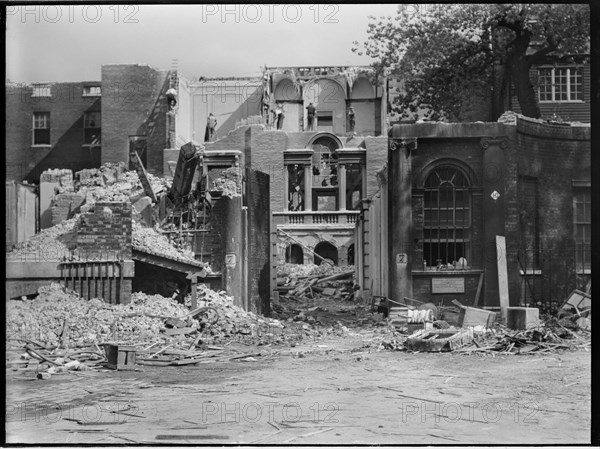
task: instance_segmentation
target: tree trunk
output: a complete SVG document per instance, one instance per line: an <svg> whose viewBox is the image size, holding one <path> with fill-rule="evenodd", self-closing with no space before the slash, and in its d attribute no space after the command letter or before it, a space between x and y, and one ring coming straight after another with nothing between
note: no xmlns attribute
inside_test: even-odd
<svg viewBox="0 0 600 449"><path fill-rule="evenodd" d="M522 56L515 58L509 62L512 81L514 84L518 101L523 115L534 118L540 118L541 114L538 103L534 87L530 79L529 72L531 64Z"/></svg>

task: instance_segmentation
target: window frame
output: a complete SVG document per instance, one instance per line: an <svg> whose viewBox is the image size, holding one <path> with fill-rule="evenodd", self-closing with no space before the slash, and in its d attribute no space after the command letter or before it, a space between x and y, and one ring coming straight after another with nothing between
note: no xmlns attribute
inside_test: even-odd
<svg viewBox="0 0 600 449"><path fill-rule="evenodd" d="M45 146L43 147L51 146L51 113L48 111L35 111L32 115L32 146L38 147ZM48 143L40 143L36 142L36 130L47 130L48 137L47 138ZM44 127L38 127L39 122L38 117L44 114Z"/></svg>
<svg viewBox="0 0 600 449"><path fill-rule="evenodd" d="M577 182L573 181L573 230L575 266L577 272L586 274L591 273L591 233L592 229L591 212L591 182ZM578 205L583 205L583 221L580 221L577 213ZM583 226L585 230L583 238L581 239L578 231L579 226ZM579 264L582 259L583 264ZM582 267L581 272L578 268ZM579 195L583 194L583 198ZM581 246L581 250L578 248Z"/></svg>
<svg viewBox="0 0 600 449"><path fill-rule="evenodd" d="M32 92L31 97L34 98L48 98L52 96L51 89L51 85L47 84L39 84L37 85L33 85L32 88Z"/></svg>
<svg viewBox="0 0 600 449"><path fill-rule="evenodd" d="M575 66L541 66L537 68L538 79L537 92L538 102L543 104L552 103L580 103L584 102L584 78L583 67ZM547 75L542 75L542 71L550 71L549 83L550 91L544 89L544 97L550 95L550 99L542 99L542 89L541 79L548 79ZM558 86L566 86L566 91L567 99L559 99L558 96L563 93L562 89L557 90L557 71L564 71L564 76L559 73L558 79L564 78L567 82L558 84ZM581 99L572 99L572 91L574 86L580 86ZM575 75L575 84L572 84L571 79ZM543 86L549 86L545 82ZM572 71L576 71L574 75ZM579 83L576 82L579 78Z"/></svg>
<svg viewBox="0 0 600 449"><path fill-rule="evenodd" d="M101 145L101 111L86 111L83 115L83 134L84 146L97 146ZM90 142L88 138L89 130L97 130L98 141L94 142ZM89 121L88 116L92 114L96 116L100 126L95 126L93 127L89 126Z"/></svg>
<svg viewBox="0 0 600 449"><path fill-rule="evenodd" d="M473 187L472 182L466 172L458 166L453 164L442 163L431 169L424 179L423 186L423 226L422 231L423 255L423 261L427 261L428 267L437 266L437 260L441 259L442 252L446 253L446 260L441 260L442 265L449 264L463 256L469 263L471 259L473 242L472 238L473 226L473 202L472 195ZM454 179L457 173L463 177L465 185L456 185L448 186L448 180L442 180L438 173L442 170L453 170L455 174L450 181ZM441 193L443 190L452 192L451 196L452 204L442 207ZM437 173L440 181L437 187L428 186L430 178ZM451 221L440 219L442 210L451 216ZM457 221L457 214L459 210L465 213L463 220ZM457 201L457 194L460 191L464 197L461 201ZM429 195L431 201L435 198L435 205L427 200ZM462 255L457 254L460 246ZM427 219L428 212L430 212L431 218ZM442 251L442 245L445 245L445 251ZM451 252L454 253L454 258L450 257ZM437 257L434 261L434 252ZM440 246L437 250L435 245ZM445 232L445 236L441 235Z"/></svg>
<svg viewBox="0 0 600 449"><path fill-rule="evenodd" d="M93 85L89 85L91 86L84 86L83 89L82 93L82 97L101 97L101 86Z"/></svg>

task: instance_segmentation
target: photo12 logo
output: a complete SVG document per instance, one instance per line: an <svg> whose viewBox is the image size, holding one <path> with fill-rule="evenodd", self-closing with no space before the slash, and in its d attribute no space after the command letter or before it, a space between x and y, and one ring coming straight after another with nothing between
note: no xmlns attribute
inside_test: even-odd
<svg viewBox="0 0 600 449"><path fill-rule="evenodd" d="M238 23L257 23L261 21L271 23L282 20L288 23L296 23L303 19L311 20L315 23L339 23L337 16L339 10L339 6L335 4L317 4L309 5L287 4L207 4L202 6L201 18L203 23L210 21L219 21L223 23L229 22Z"/></svg>
<svg viewBox="0 0 600 449"><path fill-rule="evenodd" d="M78 22L93 23L97 23L104 19L116 23L121 23L134 24L139 23L138 12L139 14L139 5L27 5L7 5L6 15L8 20L13 19L19 20L23 23L74 23Z"/></svg>

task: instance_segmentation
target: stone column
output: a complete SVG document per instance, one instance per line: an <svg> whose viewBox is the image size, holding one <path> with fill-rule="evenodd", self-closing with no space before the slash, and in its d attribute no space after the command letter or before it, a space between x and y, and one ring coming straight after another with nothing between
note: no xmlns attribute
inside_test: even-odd
<svg viewBox="0 0 600 449"><path fill-rule="evenodd" d="M389 175L388 190L389 194L388 207L389 214L388 218L389 264L388 264L390 284L389 292L391 299L402 302L405 297L413 298L412 277L412 233L413 229L412 216L412 152L416 150L417 144L416 138L404 139L389 138L389 145L388 159Z"/></svg>
<svg viewBox="0 0 600 449"><path fill-rule="evenodd" d="M284 212L290 211L289 210L289 192L290 174L289 167L288 165L284 165L284 193L284 201L283 208Z"/></svg>
<svg viewBox="0 0 600 449"><path fill-rule="evenodd" d="M312 211L312 165L304 165L304 177L305 191L304 202L306 211Z"/></svg>
<svg viewBox="0 0 600 449"><path fill-rule="evenodd" d="M338 179L339 211L346 211L346 166L343 164L338 164Z"/></svg>
<svg viewBox="0 0 600 449"><path fill-rule="evenodd" d="M238 195L231 197L223 196L219 201L223 203L224 208L222 220L223 229L220 231L223 239L223 258L222 279L223 287L227 294L234 297L234 304L240 307L244 308L243 287L243 253L242 249L243 245L242 206L242 195Z"/></svg>

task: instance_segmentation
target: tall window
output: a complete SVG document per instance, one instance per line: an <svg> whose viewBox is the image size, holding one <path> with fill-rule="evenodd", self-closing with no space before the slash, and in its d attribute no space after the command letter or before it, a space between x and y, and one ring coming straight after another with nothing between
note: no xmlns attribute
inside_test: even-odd
<svg viewBox="0 0 600 449"><path fill-rule="evenodd" d="M471 199L469 185L467 178L459 169L451 166L442 166L435 169L426 179L424 195L424 230L423 241L424 259L429 266L452 263L463 257L469 260L471 225Z"/></svg>
<svg viewBox="0 0 600 449"><path fill-rule="evenodd" d="M583 90L582 83L583 77L581 68L570 67L568 68L542 68L538 69L539 101L544 102L579 101L583 101Z"/></svg>
<svg viewBox="0 0 600 449"><path fill-rule="evenodd" d="M346 209L351 210L360 210L362 205L361 201L362 197L362 169L360 164L346 164Z"/></svg>
<svg viewBox="0 0 600 449"><path fill-rule="evenodd" d="M577 270L586 269L591 269L591 192L589 187L577 187L574 191L574 218L575 240L575 256Z"/></svg>
<svg viewBox="0 0 600 449"><path fill-rule="evenodd" d="M99 145L101 141L101 112L84 112L84 144L91 145Z"/></svg>
<svg viewBox="0 0 600 449"><path fill-rule="evenodd" d="M305 209L305 187L304 166L295 164L287 166L288 174L288 210L293 211L300 211Z"/></svg>
<svg viewBox="0 0 600 449"><path fill-rule="evenodd" d="M33 115L33 145L50 145L50 112L35 112Z"/></svg>

